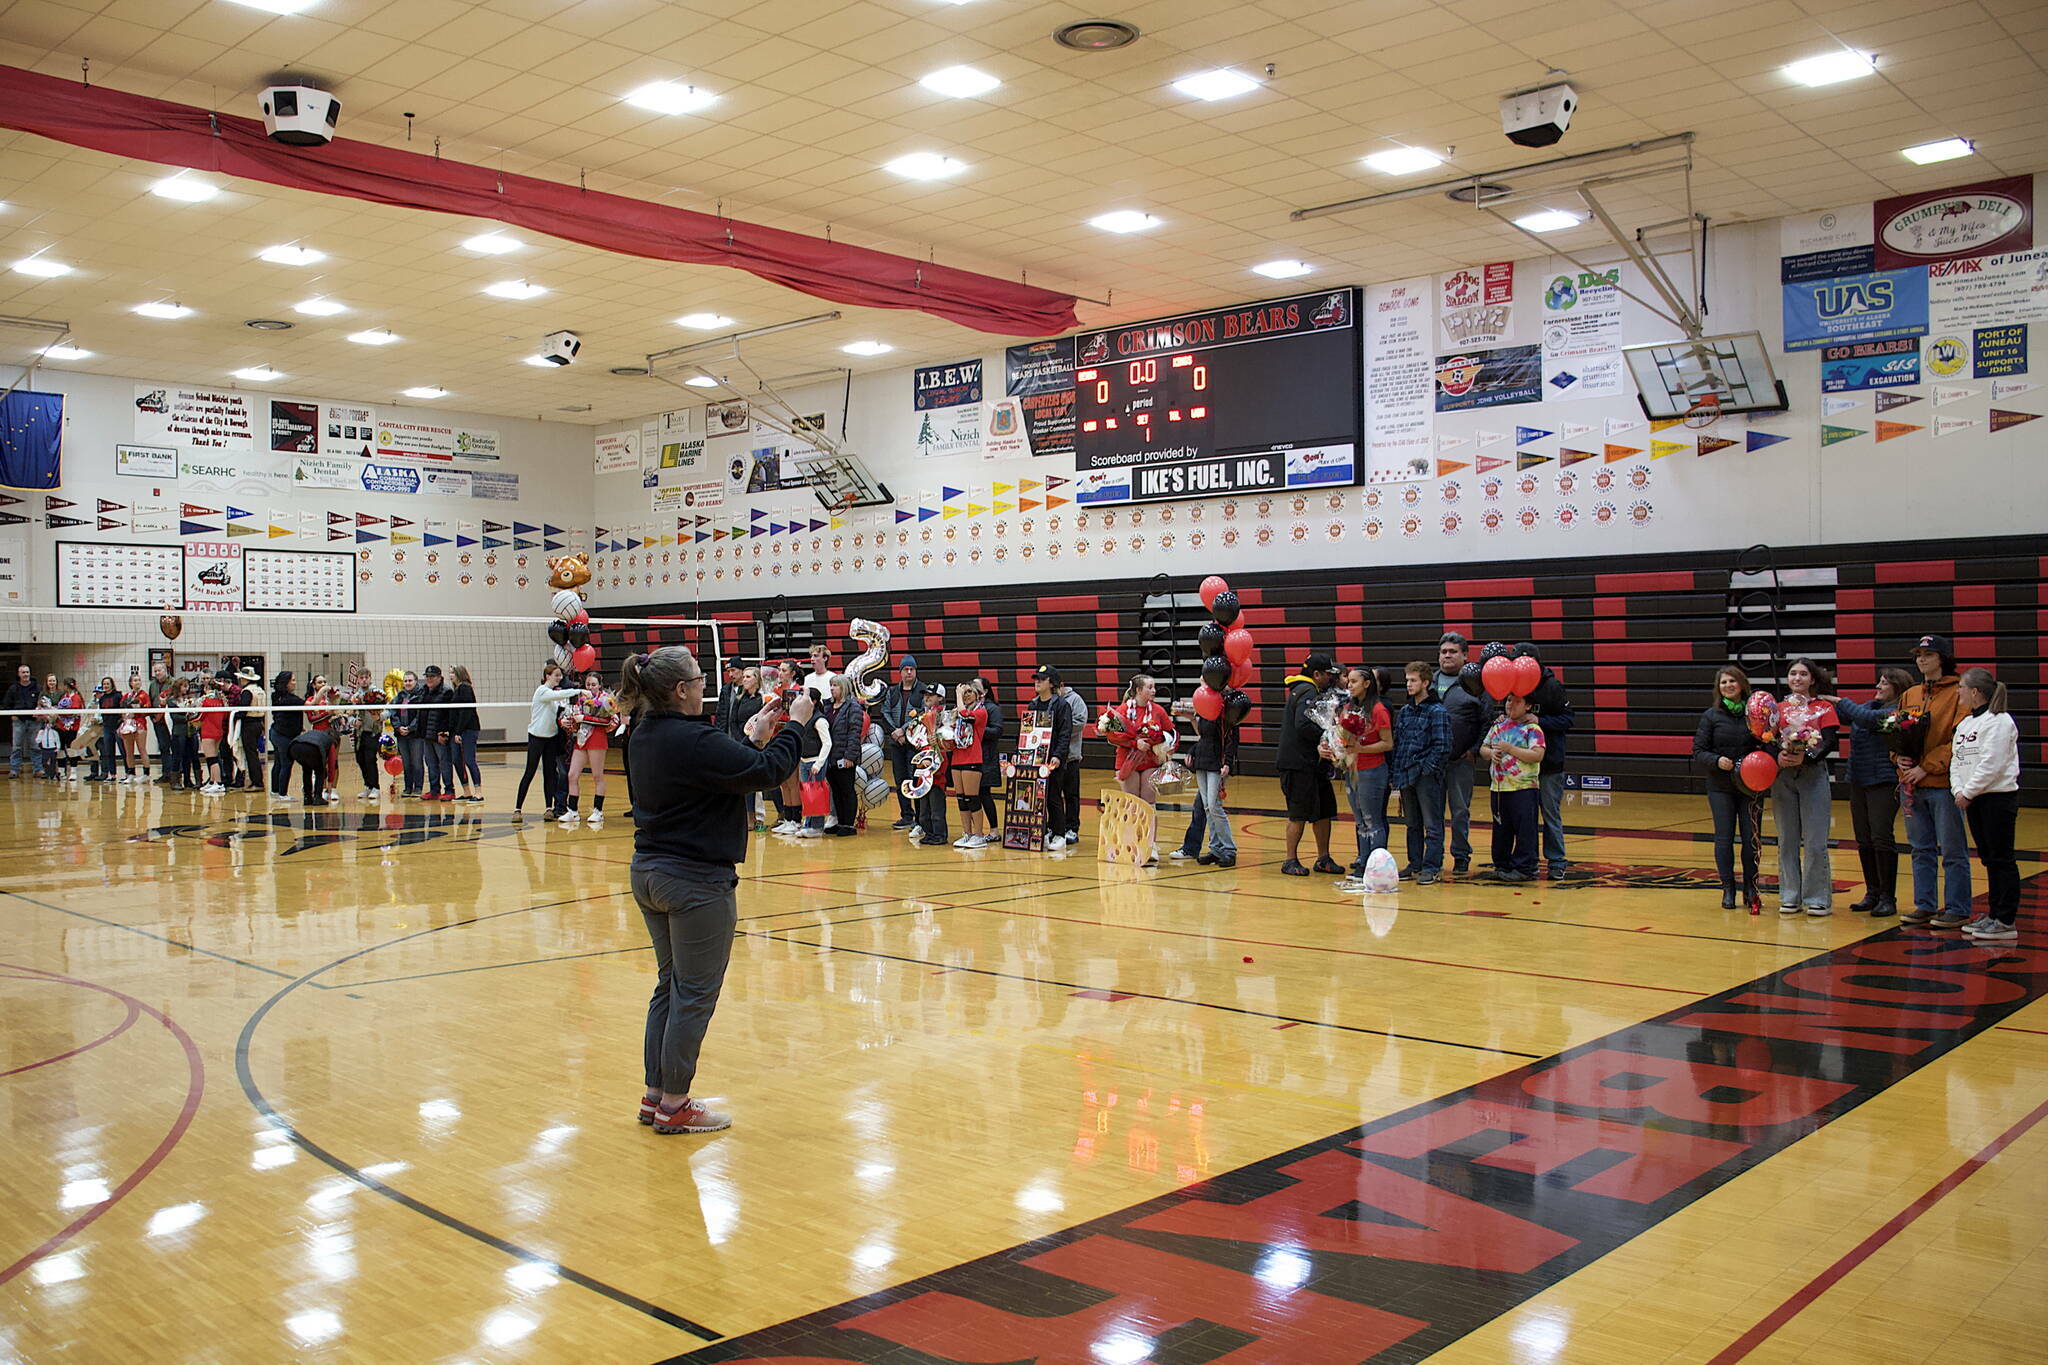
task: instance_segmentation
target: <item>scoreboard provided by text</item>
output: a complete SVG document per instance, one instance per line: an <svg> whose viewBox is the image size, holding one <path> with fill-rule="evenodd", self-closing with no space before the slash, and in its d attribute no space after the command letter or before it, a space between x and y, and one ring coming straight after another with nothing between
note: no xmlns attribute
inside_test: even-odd
<svg viewBox="0 0 2048 1365"><path fill-rule="evenodd" d="M1074 382L1077 503L1102 504L1245 494L1361 482L1362 364L1358 290L1346 288L1145 322L1077 337Z"/></svg>

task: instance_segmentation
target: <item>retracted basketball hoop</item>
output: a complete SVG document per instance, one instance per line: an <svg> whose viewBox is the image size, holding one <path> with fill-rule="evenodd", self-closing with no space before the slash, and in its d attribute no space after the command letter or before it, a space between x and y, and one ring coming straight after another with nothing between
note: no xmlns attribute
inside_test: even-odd
<svg viewBox="0 0 2048 1365"><path fill-rule="evenodd" d="M1699 396L1685 414L1682 420L1687 429L1702 430L1713 427L1722 415L1722 402L1720 394L1710 393Z"/></svg>

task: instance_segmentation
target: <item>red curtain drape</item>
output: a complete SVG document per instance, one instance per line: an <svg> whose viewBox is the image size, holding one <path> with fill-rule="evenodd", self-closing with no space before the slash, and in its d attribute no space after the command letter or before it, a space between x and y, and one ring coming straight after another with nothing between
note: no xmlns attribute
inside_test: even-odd
<svg viewBox="0 0 2048 1365"><path fill-rule="evenodd" d="M391 205L491 219L609 251L652 259L733 267L815 297L849 305L922 311L983 332L1025 336L1052 335L1075 327L1074 297L900 256L695 212L341 138L312 149L271 142L260 122L0 65L0 126L115 155Z"/></svg>

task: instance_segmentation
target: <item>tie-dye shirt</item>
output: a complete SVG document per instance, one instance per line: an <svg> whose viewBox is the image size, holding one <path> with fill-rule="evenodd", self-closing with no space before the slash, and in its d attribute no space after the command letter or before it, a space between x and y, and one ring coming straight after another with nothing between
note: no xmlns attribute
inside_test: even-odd
<svg viewBox="0 0 2048 1365"><path fill-rule="evenodd" d="M1519 723L1501 715L1487 732L1484 744L1495 747L1495 755L1491 763L1491 788L1495 791L1518 791L1538 787L1540 780L1540 761L1522 761L1499 746L1507 744L1526 749L1542 749L1545 743L1542 731L1533 716Z"/></svg>

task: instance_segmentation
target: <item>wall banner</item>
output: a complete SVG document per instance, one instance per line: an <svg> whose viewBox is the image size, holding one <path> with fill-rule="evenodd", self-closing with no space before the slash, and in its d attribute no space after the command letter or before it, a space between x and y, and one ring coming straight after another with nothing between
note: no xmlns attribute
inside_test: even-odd
<svg viewBox="0 0 2048 1365"><path fill-rule="evenodd" d="M228 391L144 386L135 386L135 438L142 444L183 446L200 450L246 453L256 450L257 419L248 395Z"/></svg>
<svg viewBox="0 0 2048 1365"><path fill-rule="evenodd" d="M1925 335L1929 325L1929 271L1920 268L1888 271L1781 285L1784 347L1787 351L1814 349L1841 342Z"/></svg>
<svg viewBox="0 0 2048 1365"><path fill-rule="evenodd" d="M115 448L115 474L124 476L146 478L156 481L176 481L179 476L179 451L175 447L117 444Z"/></svg>
<svg viewBox="0 0 2048 1365"><path fill-rule="evenodd" d="M1873 342L1846 343L1822 348L1821 358L1822 391L1828 393L1907 386L1921 383L1920 338L1906 337Z"/></svg>
<svg viewBox="0 0 2048 1365"><path fill-rule="evenodd" d="M982 441L982 362L979 358L945 365L922 367L913 369L913 403L915 411L922 414L916 439L917 455L922 458L980 457Z"/></svg>
<svg viewBox="0 0 2048 1365"><path fill-rule="evenodd" d="M327 404L320 432L319 454L335 457L368 458L375 453L376 413L374 408L363 406Z"/></svg>
<svg viewBox="0 0 2048 1365"><path fill-rule="evenodd" d="M1879 200L1874 207L1876 268L1885 270L2027 250L2033 246L2034 177L2029 174L1933 192L1926 192Z"/></svg>
<svg viewBox="0 0 2048 1365"><path fill-rule="evenodd" d="M1539 401L1542 395L1543 371L1541 348L1537 344L1438 356L1435 367L1436 386L1435 407L1439 413Z"/></svg>
<svg viewBox="0 0 2048 1365"><path fill-rule="evenodd" d="M462 429L432 424L385 420L377 426L375 452L379 457L448 460L494 461L500 458L499 432Z"/></svg>
<svg viewBox="0 0 2048 1365"><path fill-rule="evenodd" d="M1025 450L1015 450L1014 432L996 429L1002 419L992 412L989 448L992 453L1027 453L1035 457L1074 453L1075 353L1074 339L1070 337L1007 348L1005 354L1005 394L1014 401L1015 417L1022 422Z"/></svg>
<svg viewBox="0 0 2048 1365"><path fill-rule="evenodd" d="M317 454L321 430L319 408L315 403L273 399L269 404L269 449L277 452L295 454Z"/></svg>
<svg viewBox="0 0 2048 1365"><path fill-rule="evenodd" d="M191 540L184 543L183 570L185 610L197 612L240 611L243 606L243 546L237 542Z"/></svg>

